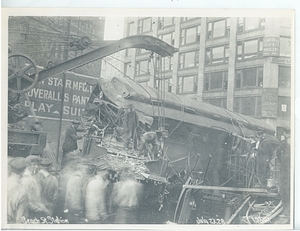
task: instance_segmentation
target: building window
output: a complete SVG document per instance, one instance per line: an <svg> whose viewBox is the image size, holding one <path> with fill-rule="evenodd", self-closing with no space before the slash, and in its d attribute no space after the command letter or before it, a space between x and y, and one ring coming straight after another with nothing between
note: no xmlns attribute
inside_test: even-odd
<svg viewBox="0 0 300 231"><path fill-rule="evenodd" d="M186 28L188 29L182 29L181 32L181 45L195 43L200 41L200 26L195 26L197 27Z"/></svg>
<svg viewBox="0 0 300 231"><path fill-rule="evenodd" d="M161 89L165 92L172 92L172 88L173 84L172 83L172 79L156 79L155 82L155 88Z"/></svg>
<svg viewBox="0 0 300 231"><path fill-rule="evenodd" d="M127 36L131 36L135 34L134 29L134 23L132 22L133 23L129 23L128 26Z"/></svg>
<svg viewBox="0 0 300 231"><path fill-rule="evenodd" d="M144 75L148 75L149 73L150 64L150 60L144 60L142 61L137 61L136 64L136 76Z"/></svg>
<svg viewBox="0 0 300 231"><path fill-rule="evenodd" d="M254 17L246 18L241 17L239 18L238 19L238 32L251 31L251 30L264 29L265 27L265 18Z"/></svg>
<svg viewBox="0 0 300 231"><path fill-rule="evenodd" d="M173 58L171 57L163 57L162 60L162 71L168 71L172 70L173 64Z"/></svg>
<svg viewBox="0 0 300 231"><path fill-rule="evenodd" d="M237 60L240 60L252 58L261 57L263 53L263 38L259 38L257 39L240 42L238 42L237 47Z"/></svg>
<svg viewBox="0 0 300 231"><path fill-rule="evenodd" d="M174 17L160 17L159 20L159 24L158 28L161 29L165 28L166 27L174 25Z"/></svg>
<svg viewBox="0 0 300 231"><path fill-rule="evenodd" d="M224 46L220 46L211 48L207 48L206 51L206 58L205 62L207 65L210 64L220 63L224 62L228 62L229 58L229 45L222 45Z"/></svg>
<svg viewBox="0 0 300 231"><path fill-rule="evenodd" d="M175 32L171 32L173 33L164 34L159 36L160 39L167 43L171 45L174 45L175 43Z"/></svg>
<svg viewBox="0 0 300 231"><path fill-rule="evenodd" d="M280 37L280 56L286 56L291 57L291 38L287 37Z"/></svg>
<svg viewBox="0 0 300 231"><path fill-rule="evenodd" d="M139 86L140 85L143 87L148 86L148 81L144 81L146 82L139 82Z"/></svg>
<svg viewBox="0 0 300 231"><path fill-rule="evenodd" d="M240 113L245 115L254 116L261 116L262 107L261 98L262 97L254 96L251 96L247 97L235 97L234 100L234 112Z"/></svg>
<svg viewBox="0 0 300 231"><path fill-rule="evenodd" d="M286 119L290 118L291 114L291 101L290 97L278 97L278 105L277 116L280 118L288 118Z"/></svg>
<svg viewBox="0 0 300 231"><path fill-rule="evenodd" d="M138 23L138 32L139 34L151 31L152 29L152 20L151 18L147 18L145 19L140 19Z"/></svg>
<svg viewBox="0 0 300 231"><path fill-rule="evenodd" d="M207 100L208 102L209 103L216 106L221 107L226 109L227 107L227 99L225 98L215 98L213 99L209 99Z"/></svg>
<svg viewBox="0 0 300 231"><path fill-rule="evenodd" d="M225 90L227 89L228 79L228 72L226 71L222 71L224 72L220 72L206 73L204 77L204 89L205 91L216 90Z"/></svg>
<svg viewBox="0 0 300 231"><path fill-rule="evenodd" d="M189 68L193 67L197 67L199 64L199 51L193 51L191 52L181 53L179 57L179 69Z"/></svg>
<svg viewBox="0 0 300 231"><path fill-rule="evenodd" d="M278 84L278 87L291 87L291 67L289 66L279 66Z"/></svg>
<svg viewBox="0 0 300 231"><path fill-rule="evenodd" d="M156 70L157 72L164 71L171 71L173 67L173 57L160 57L162 58L157 57L156 62Z"/></svg>
<svg viewBox="0 0 300 231"><path fill-rule="evenodd" d="M235 88L237 89L241 88L254 87L263 87L263 67L255 67L253 68L246 68L244 69L236 70L235 83Z"/></svg>
<svg viewBox="0 0 300 231"><path fill-rule="evenodd" d="M191 75L193 76L184 76L178 77L178 94L192 93L196 93L197 91L197 76L195 75Z"/></svg>
<svg viewBox="0 0 300 231"><path fill-rule="evenodd" d="M126 55L126 57L130 57L133 56L133 55L135 51L135 49L133 48L128 48L130 49L126 49L125 57Z"/></svg>
<svg viewBox="0 0 300 231"><path fill-rule="evenodd" d="M207 39L211 39L221 37L229 36L230 32L230 18L229 18L222 20L213 22L209 22L207 26Z"/></svg>

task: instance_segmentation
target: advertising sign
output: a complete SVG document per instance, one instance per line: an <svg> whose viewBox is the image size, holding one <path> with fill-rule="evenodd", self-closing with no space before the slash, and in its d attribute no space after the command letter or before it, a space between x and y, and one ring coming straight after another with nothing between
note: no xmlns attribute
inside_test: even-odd
<svg viewBox="0 0 300 231"><path fill-rule="evenodd" d="M75 119L81 116L82 112L84 111L85 105L89 98L92 91L93 85L98 80L94 78L72 73L66 73L64 81L63 75L61 75L47 79L38 84L37 86L27 93L29 97L30 102L25 101L25 106L31 106L35 112L37 116L55 118L60 118L61 114L63 119Z"/></svg>
<svg viewBox="0 0 300 231"><path fill-rule="evenodd" d="M291 65L291 58L289 57L272 57L271 60L272 63L282 64L286 64Z"/></svg>
<svg viewBox="0 0 300 231"><path fill-rule="evenodd" d="M262 117L276 117L277 115L278 97L278 89L274 88L264 88L262 94Z"/></svg>
<svg viewBox="0 0 300 231"><path fill-rule="evenodd" d="M264 38L263 49L263 56L279 56L280 52L280 38L278 37L266 37Z"/></svg>

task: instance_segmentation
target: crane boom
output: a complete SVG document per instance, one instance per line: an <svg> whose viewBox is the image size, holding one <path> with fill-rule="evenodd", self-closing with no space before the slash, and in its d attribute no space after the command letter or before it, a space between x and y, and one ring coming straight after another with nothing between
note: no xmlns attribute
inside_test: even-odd
<svg viewBox="0 0 300 231"><path fill-rule="evenodd" d="M86 64L103 58L107 56L122 50L130 48L140 48L149 50L154 52L162 56L162 57L171 56L179 50L173 47L165 42L157 38L151 36L145 35L137 35L135 36L131 36L112 43L108 45L104 46L82 55L55 66L39 72L39 77L38 81L42 81L45 79L73 69L77 68Z"/></svg>

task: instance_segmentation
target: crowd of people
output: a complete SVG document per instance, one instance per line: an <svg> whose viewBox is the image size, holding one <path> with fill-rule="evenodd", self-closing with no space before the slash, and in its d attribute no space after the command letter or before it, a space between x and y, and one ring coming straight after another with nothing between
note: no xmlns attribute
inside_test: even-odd
<svg viewBox="0 0 300 231"><path fill-rule="evenodd" d="M39 156L31 155L25 158L21 157L9 158L8 162L7 199L7 219L8 223L24 223L27 219L31 219L43 217L52 216L55 208L55 204L58 196L58 182L57 178L49 173L49 168L53 162L50 159L46 158L41 159Z"/></svg>
<svg viewBox="0 0 300 231"><path fill-rule="evenodd" d="M119 224L132 223L138 223L137 217L137 213L143 189L142 184L137 182L131 172L129 167L125 166L118 174L110 169L110 167L107 163L101 162L96 163L85 159L79 158L68 163L62 170L58 176L52 175L50 169L52 162L49 158L41 158L35 155L31 155L25 158L21 157L9 157L8 161L7 222L13 224L29 223L33 221L36 223L41 223L45 220L52 220L56 218L67 223L74 224L78 223L83 224L96 224L115 223Z"/></svg>

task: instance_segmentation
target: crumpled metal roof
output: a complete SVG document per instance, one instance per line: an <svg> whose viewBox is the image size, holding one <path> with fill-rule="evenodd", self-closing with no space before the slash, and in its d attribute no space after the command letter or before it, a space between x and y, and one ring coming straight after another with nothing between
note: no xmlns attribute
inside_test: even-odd
<svg viewBox="0 0 300 231"><path fill-rule="evenodd" d="M165 108L164 117L201 126L224 130L231 132L235 132L243 136L254 135L256 130L262 130L271 135L275 135L275 130L269 125L262 121L249 116L239 114L226 109L203 102L191 99L188 97L167 92L163 92L162 102ZM156 89L146 86L142 86L130 79L126 78L118 78L114 77L111 81L101 79L100 83L105 96L117 105L124 108L129 104L133 104L134 108L148 116L156 117L160 115L159 108L160 104L158 94L162 94L162 92L158 93Z"/></svg>

